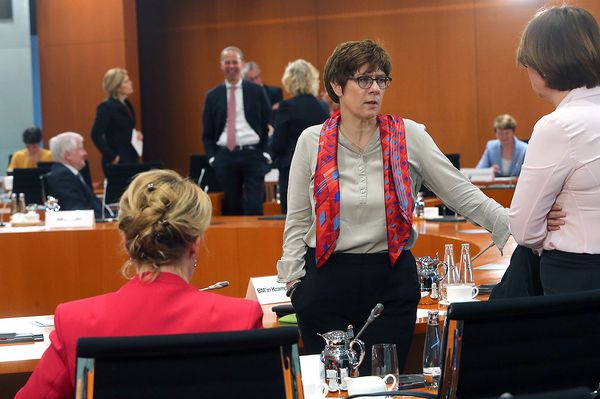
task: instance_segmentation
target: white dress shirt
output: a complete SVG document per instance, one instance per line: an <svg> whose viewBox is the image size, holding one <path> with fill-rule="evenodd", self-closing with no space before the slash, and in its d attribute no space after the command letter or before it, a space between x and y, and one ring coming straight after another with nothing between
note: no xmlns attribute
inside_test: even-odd
<svg viewBox="0 0 600 399"><path fill-rule="evenodd" d="M565 97L553 112L541 118L535 125L509 212L511 232L518 243L539 250L558 250L575 253L600 254L600 179L600 87L589 89L582 87L573 90ZM547 232L546 216L555 202L561 206L566 213L565 224L557 231Z"/></svg>
<svg viewBox="0 0 600 399"><path fill-rule="evenodd" d="M236 88L235 92L236 106L236 115L235 119L236 123L236 145L242 145L240 146L258 144L260 140L259 135L252 128L246 120L244 107L243 96L242 81L241 79L235 84ZM227 145L227 130L228 122L227 120L223 131L219 137L217 145L224 147ZM225 82L227 97L227 104L228 104L231 93L230 87L233 85L226 81Z"/></svg>

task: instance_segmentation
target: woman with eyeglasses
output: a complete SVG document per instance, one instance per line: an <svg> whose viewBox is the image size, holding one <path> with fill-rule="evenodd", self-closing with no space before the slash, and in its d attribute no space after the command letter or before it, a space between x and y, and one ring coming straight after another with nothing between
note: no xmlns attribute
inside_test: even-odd
<svg viewBox="0 0 600 399"><path fill-rule="evenodd" d="M306 128L299 138L291 165L288 193L288 210L285 228L283 254L277 265L279 281L285 283L295 309L306 353L320 353L325 343L317 334L335 330L344 330L352 323L355 333L363 326L375 304L382 303L385 307L381 316L368 327L363 335L369 360L371 346L376 343L395 343L401 369L404 364L413 334L420 291L415 262L410 250L418 236L412 224L413 200L423 183L446 204L492 233L493 240L499 248L503 247L509 236L507 212L497 203L487 197L456 170L435 144L422 125L408 119L380 113L384 96L392 81L390 57L384 49L370 40L341 43L325 64L324 83L329 96L341 107L324 124ZM369 373L370 361L366 360L361 367L361 373Z"/></svg>
<svg viewBox="0 0 600 399"><path fill-rule="evenodd" d="M479 168L492 168L496 176L500 177L519 176L527 148L527 143L520 140L515 136L515 132L517 125L515 118L508 114L504 114L496 117L493 122L493 129L497 139L488 141L483 155L476 167Z"/></svg>
<svg viewBox="0 0 600 399"><path fill-rule="evenodd" d="M545 295L565 293L600 288L600 176L600 28L594 16L582 8L571 6L550 7L537 13L527 26L522 36L517 55L517 62L526 68L534 92L555 107L554 111L540 119L534 127L520 176L510 208L510 226L516 241L541 253L540 264L540 277ZM554 204L561 206L566 215L562 229L548 232L544 224L544 215Z"/></svg>

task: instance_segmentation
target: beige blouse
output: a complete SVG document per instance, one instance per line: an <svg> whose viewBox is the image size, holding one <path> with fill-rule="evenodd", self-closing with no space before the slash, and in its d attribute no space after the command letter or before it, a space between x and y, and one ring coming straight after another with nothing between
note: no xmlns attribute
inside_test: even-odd
<svg viewBox="0 0 600 399"><path fill-rule="evenodd" d="M339 134L338 164L340 191L340 233L336 243L335 252L357 253L374 253L387 251L387 244L381 147L379 129L361 153L343 135ZM423 183L436 194L447 206L491 232L494 241L501 250L510 235L506 209L486 196L452 165L439 149L426 131L424 125L404 118L412 193L414 198ZM304 259L307 247L316 248L314 188L314 173L317 159L319 135L322 125L308 127L298 139L290 170L288 192L288 211L284 233L283 255L277 264L278 282L288 282L305 276ZM414 228L405 249L411 249L418 236Z"/></svg>

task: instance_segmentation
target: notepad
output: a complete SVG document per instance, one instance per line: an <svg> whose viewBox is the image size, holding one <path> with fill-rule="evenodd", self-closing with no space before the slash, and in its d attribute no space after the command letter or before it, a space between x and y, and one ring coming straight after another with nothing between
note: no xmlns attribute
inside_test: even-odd
<svg viewBox="0 0 600 399"><path fill-rule="evenodd" d="M293 314L289 314L280 318L279 319L279 323L282 325L297 325L297 318L295 313Z"/></svg>

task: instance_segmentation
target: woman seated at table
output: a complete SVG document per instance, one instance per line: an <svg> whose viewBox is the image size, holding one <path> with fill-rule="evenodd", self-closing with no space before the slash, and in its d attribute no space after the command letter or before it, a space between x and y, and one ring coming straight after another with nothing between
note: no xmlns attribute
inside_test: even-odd
<svg viewBox="0 0 600 399"><path fill-rule="evenodd" d="M518 51L518 63L527 69L532 88L535 93L555 106L555 110L538 121L534 128L523 167L510 208L510 225L512 233L518 243L541 252L540 273L544 295L600 288L600 148L600 29L594 17L584 9L571 6L563 6L542 10L530 21L522 36ZM561 206L566 214L563 227L555 231L547 231L545 216L554 204Z"/></svg>
<svg viewBox="0 0 600 399"><path fill-rule="evenodd" d="M124 238L124 246L131 259L121 268L124 275L133 277L116 292L62 304L57 307L54 320L56 329L50 334L51 343L25 386L17 393L16 398L73 398L77 338L82 337L154 335L163 334L198 333L262 328L262 311L258 303L201 291L189 284L195 270L199 244L210 221L211 205L209 197L195 184L169 170L154 170L138 175L121 198L118 225ZM88 278L93 278L94 270L90 270Z"/></svg>
<svg viewBox="0 0 600 399"><path fill-rule="evenodd" d="M511 115L505 114L497 116L494 120L493 126L497 139L488 141L483 155L476 168L493 168L495 175L499 177L519 176L527 148L527 143L520 140L515 136L515 131L517 126L516 121Z"/></svg>
<svg viewBox="0 0 600 399"><path fill-rule="evenodd" d="M42 130L36 127L31 127L24 130L22 137L23 142L26 148L15 152L12 156L7 171L11 172L16 168L36 168L39 162L52 162L52 153L47 149L41 148L42 140Z"/></svg>

